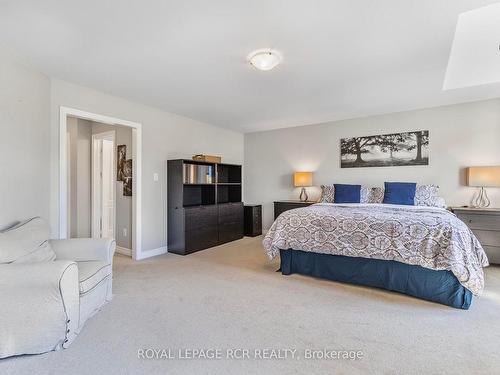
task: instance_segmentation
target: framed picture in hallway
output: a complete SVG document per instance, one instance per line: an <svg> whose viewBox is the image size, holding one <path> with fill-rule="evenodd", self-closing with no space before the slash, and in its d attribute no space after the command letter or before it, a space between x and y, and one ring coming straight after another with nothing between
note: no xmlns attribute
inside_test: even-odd
<svg viewBox="0 0 500 375"><path fill-rule="evenodd" d="M360 137L346 138L341 139L341 168L376 167L429 165L429 131L427 130Z"/></svg>
<svg viewBox="0 0 500 375"><path fill-rule="evenodd" d="M124 181L125 176L124 175L124 167L126 160L126 145L118 145L117 148L117 181Z"/></svg>
<svg viewBox="0 0 500 375"><path fill-rule="evenodd" d="M123 195L126 196L132 196L132 167L133 169L132 159L127 159L123 165Z"/></svg>
<svg viewBox="0 0 500 375"><path fill-rule="evenodd" d="M127 177L123 183L123 195L126 196L132 196L132 177Z"/></svg>

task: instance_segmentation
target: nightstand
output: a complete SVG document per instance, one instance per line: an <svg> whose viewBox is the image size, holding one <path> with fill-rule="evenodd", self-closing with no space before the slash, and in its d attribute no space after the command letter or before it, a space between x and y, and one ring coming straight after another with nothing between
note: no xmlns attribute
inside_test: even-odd
<svg viewBox="0 0 500 375"><path fill-rule="evenodd" d="M306 207L316 203L318 202L310 201L306 201L306 202L295 200L283 200L281 201L274 201L274 220L282 213L288 210L294 209L297 208Z"/></svg>
<svg viewBox="0 0 500 375"><path fill-rule="evenodd" d="M459 207L453 207L449 209L458 216L457 217L465 223L466 223L478 239L483 247L488 257L490 263L500 264L500 208L481 208Z"/></svg>
<svg viewBox="0 0 500 375"><path fill-rule="evenodd" d="M254 205L244 204L244 235L246 236L253 237L258 236L262 234L262 205Z"/></svg>

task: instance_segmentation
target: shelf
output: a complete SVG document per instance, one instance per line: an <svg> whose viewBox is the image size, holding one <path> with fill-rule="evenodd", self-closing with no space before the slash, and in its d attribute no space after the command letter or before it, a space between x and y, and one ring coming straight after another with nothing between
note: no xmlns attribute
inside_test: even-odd
<svg viewBox="0 0 500 375"><path fill-rule="evenodd" d="M241 202L241 184L225 184L223 185L219 184L217 190L217 203L221 204L222 203L230 203Z"/></svg>
<svg viewBox="0 0 500 375"><path fill-rule="evenodd" d="M221 185L223 186L227 185L228 186L233 186L231 185L238 186L242 184L240 183L217 183L217 185Z"/></svg>
<svg viewBox="0 0 500 375"><path fill-rule="evenodd" d="M217 184L241 184L242 181L241 166L233 165L221 164L216 165L217 174L216 172L217 180Z"/></svg>
<svg viewBox="0 0 500 375"><path fill-rule="evenodd" d="M207 206L211 206L215 204L209 203L207 204L184 204L183 207L184 208L200 207Z"/></svg>
<svg viewBox="0 0 500 375"><path fill-rule="evenodd" d="M183 184L183 207L189 206L208 205L217 203L215 199L216 194L215 189L215 184Z"/></svg>
<svg viewBox="0 0 500 375"><path fill-rule="evenodd" d="M182 162L185 164L191 164L202 165L206 165L215 166L216 164L216 163L201 161L189 159L182 159Z"/></svg>
<svg viewBox="0 0 500 375"><path fill-rule="evenodd" d="M183 183L184 186L213 186L217 184L214 183Z"/></svg>

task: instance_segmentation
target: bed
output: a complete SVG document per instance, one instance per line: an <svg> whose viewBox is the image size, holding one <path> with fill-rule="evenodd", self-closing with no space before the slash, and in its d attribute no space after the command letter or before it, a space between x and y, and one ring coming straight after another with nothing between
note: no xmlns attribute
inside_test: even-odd
<svg viewBox="0 0 500 375"><path fill-rule="evenodd" d="M312 206L286 211L278 217L263 240L264 249L271 259L280 256L282 274L287 275L295 273L344 282L386 289L462 309L469 309L474 296L480 295L484 287L483 267L489 266L487 257L480 243L467 226L452 213L443 208L384 204L349 204L319 203Z"/></svg>

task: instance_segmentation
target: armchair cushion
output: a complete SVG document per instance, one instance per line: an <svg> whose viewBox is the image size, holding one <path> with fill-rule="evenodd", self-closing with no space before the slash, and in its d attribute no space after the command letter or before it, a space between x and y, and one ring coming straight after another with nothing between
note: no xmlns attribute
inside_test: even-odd
<svg viewBox="0 0 500 375"><path fill-rule="evenodd" d="M66 347L75 339L79 321L78 269L76 262L66 261L52 261L54 262L0 264L0 318L1 322L0 337L0 358L16 355L41 353Z"/></svg>
<svg viewBox="0 0 500 375"><path fill-rule="evenodd" d="M54 260L56 256L50 245L48 240L50 233L50 229L48 223L39 217L35 217L18 224L4 231L0 232L0 264L11 263L41 262Z"/></svg>
<svg viewBox="0 0 500 375"><path fill-rule="evenodd" d="M111 275L112 271L112 266L102 261L80 261L77 262L79 273L79 290L80 294L87 293L93 289L104 280Z"/></svg>
<svg viewBox="0 0 500 375"><path fill-rule="evenodd" d="M82 261L102 261L108 264L112 264L113 255L116 247L115 240L111 239L78 238L77 238L74 239L50 240L50 243L56 255L56 259L61 259L72 260L77 262Z"/></svg>

